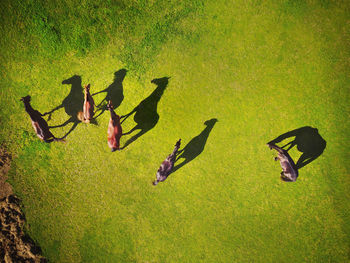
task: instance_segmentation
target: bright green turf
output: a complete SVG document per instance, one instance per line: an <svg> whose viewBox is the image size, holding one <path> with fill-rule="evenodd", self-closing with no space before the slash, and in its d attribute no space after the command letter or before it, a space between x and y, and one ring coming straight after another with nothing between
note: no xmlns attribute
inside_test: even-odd
<svg viewBox="0 0 350 263"><path fill-rule="evenodd" d="M10 173L10 181L23 202L28 224L28 232L42 247L44 255L52 262L347 262L350 254L349 91L349 4L345 1L175 1L27 1L1 0L0 5L1 14L0 139L15 156ZM44 112L60 104L69 92L70 86L62 85L62 81L76 74L82 77L82 84L91 83L91 92L103 90L113 82L114 72L123 68L129 70L123 82L125 100L117 110L119 114L127 114L157 87L149 81L155 78L172 77L158 105L159 122L154 128L122 151L111 153L107 145L108 111L98 118L98 126L81 124L68 136L66 143L44 144L36 137L19 97L31 94L33 107ZM280 166L273 161L274 154L265 143L283 133L306 125L316 127L327 142L327 147L320 157L300 170L300 176L296 183L283 183L279 180ZM205 128L204 122L212 118L218 119L201 154L156 187L150 185L160 164L171 151L177 139L182 137L183 147ZM50 124L60 124L68 118L62 108L53 114ZM61 137L71 126L51 130ZM134 125L131 117L123 125L125 132ZM296 159L301 154L292 149L291 153ZM94 101L99 102L104 95L96 95Z"/></svg>

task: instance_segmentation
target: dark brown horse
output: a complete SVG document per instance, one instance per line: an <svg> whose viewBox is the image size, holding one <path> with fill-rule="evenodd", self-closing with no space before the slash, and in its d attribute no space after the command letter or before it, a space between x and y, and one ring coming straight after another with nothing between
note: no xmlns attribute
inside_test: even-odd
<svg viewBox="0 0 350 263"><path fill-rule="evenodd" d="M271 148L269 149L274 149L278 152L278 156L276 158L275 156L275 161L279 160L282 168L281 177L283 181L291 182L295 182L298 176L298 170L293 160L290 156L287 151L281 148L274 144L270 143L267 145Z"/></svg>
<svg viewBox="0 0 350 263"><path fill-rule="evenodd" d="M38 137L42 140L46 142L49 142L61 140L62 139L57 139L50 131L47 123L42 117L43 115L38 111L33 109L31 105L30 104L31 97L29 95L21 98L21 101L23 101L25 108L26 111L29 115L31 119L32 125Z"/></svg>
<svg viewBox="0 0 350 263"><path fill-rule="evenodd" d="M175 145L175 147L173 151L162 163L156 174L156 179L153 183L153 185L157 185L160 182L165 181L172 171L173 169L176 158L176 155L180 147L181 143L181 139L179 139Z"/></svg>

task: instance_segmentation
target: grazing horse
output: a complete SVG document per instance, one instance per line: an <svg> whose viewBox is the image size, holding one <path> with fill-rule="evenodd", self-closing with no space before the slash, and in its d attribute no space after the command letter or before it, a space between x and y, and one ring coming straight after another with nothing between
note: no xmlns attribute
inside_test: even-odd
<svg viewBox="0 0 350 263"><path fill-rule="evenodd" d="M90 93L90 84L84 86L84 99L83 112L83 116L81 119L82 121L86 123L90 123L90 122L93 117L94 113L94 101Z"/></svg>
<svg viewBox="0 0 350 263"><path fill-rule="evenodd" d="M162 163L156 174L156 179L153 183L153 185L157 185L158 183L166 180L169 175L172 171L176 159L176 155L180 147L181 141L181 139L179 139L175 145L175 147L173 151Z"/></svg>
<svg viewBox="0 0 350 263"><path fill-rule="evenodd" d="M33 109L31 105L30 104L31 97L29 95L25 97L23 97L19 100L23 101L25 108L26 111L29 115L31 119L32 125L38 137L42 140L46 142L49 142L61 140L62 139L57 139L50 131L47 123L42 117L43 115L38 111Z"/></svg>
<svg viewBox="0 0 350 263"><path fill-rule="evenodd" d="M288 182L295 182L298 176L298 170L293 160L290 156L287 151L271 143L266 144L272 149L272 148L276 150L278 152L278 156L276 158L275 156L275 161L279 160L282 168L281 177L282 180Z"/></svg>
<svg viewBox="0 0 350 263"><path fill-rule="evenodd" d="M110 100L107 106L108 110L109 109L111 116L109 123L108 130L108 145L111 149L112 153L113 152L120 149L120 139L122 135L122 128L120 122L120 116L118 115L114 112L112 104Z"/></svg>

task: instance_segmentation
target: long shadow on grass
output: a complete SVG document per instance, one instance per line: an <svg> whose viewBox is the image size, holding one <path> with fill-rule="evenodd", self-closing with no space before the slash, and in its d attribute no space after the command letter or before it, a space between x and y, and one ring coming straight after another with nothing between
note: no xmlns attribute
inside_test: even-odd
<svg viewBox="0 0 350 263"><path fill-rule="evenodd" d="M326 141L322 138L317 129L309 126L305 126L285 133L279 136L270 142L274 144L281 142L289 138L294 137L294 139L280 148L284 148L290 146L285 150L288 151L295 146L297 146L297 148L302 154L295 165L299 169L310 163L319 157L323 152L326 147Z"/></svg>
<svg viewBox="0 0 350 263"><path fill-rule="evenodd" d="M152 93L152 94L145 99L129 113L120 118L124 120L120 123L122 123L130 116L135 113L134 118L136 125L129 131L123 134L123 136L133 133L136 130L141 130L137 134L133 135L130 139L129 138L121 149L125 148L144 134L150 130L155 127L159 119L159 116L157 112L157 107L158 103L162 96L168 84L169 77L162 77L164 78L154 79L151 82L157 85L157 87Z"/></svg>
<svg viewBox="0 0 350 263"><path fill-rule="evenodd" d="M118 108L122 102L124 98L123 91L123 87L122 83L126 75L127 71L126 69L121 69L114 73L114 80L112 84L105 89L95 93L91 95L93 96L102 93L106 93L105 98L101 99L103 100L96 106L98 107L100 112L98 114L95 118L96 118L103 114L107 109L107 104L109 100L111 100L114 110Z"/></svg>
<svg viewBox="0 0 350 263"><path fill-rule="evenodd" d="M72 123L72 127L70 129L62 138L63 139L69 135L77 126L81 122L78 118L78 112L82 111L83 107L84 100L84 96L81 81L81 76L75 75L70 78L63 81L62 84L72 85L70 92L60 105L42 115L49 115L48 120L51 120L52 113L62 108L64 108L66 112L69 116L68 120L63 123L59 125L51 126L48 128L54 128L63 127L71 123Z"/></svg>
<svg viewBox="0 0 350 263"><path fill-rule="evenodd" d="M174 172L193 160L200 155L203 151L210 133L212 130L215 124L218 120L215 118L203 122L206 126L205 128L200 134L193 138L191 140L182 150L178 151L178 152L173 171ZM182 162L178 163L182 158Z"/></svg>

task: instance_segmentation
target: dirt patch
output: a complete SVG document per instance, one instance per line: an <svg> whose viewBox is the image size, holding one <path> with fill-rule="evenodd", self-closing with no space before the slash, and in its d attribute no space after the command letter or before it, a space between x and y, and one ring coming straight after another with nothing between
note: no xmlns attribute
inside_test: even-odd
<svg viewBox="0 0 350 263"><path fill-rule="evenodd" d="M17 262L48 262L41 254L41 250L30 237L23 232L23 228L25 221L25 217L20 208L20 200L13 195L11 195L0 200L0 261L8 263Z"/></svg>
<svg viewBox="0 0 350 263"><path fill-rule="evenodd" d="M24 233L23 229L25 222L25 217L21 210L20 201L13 193L11 185L6 182L8 172L10 168L11 159L11 155L7 153L4 147L0 145L0 262L10 263L21 262L48 262L41 254L41 250L29 236Z"/></svg>

